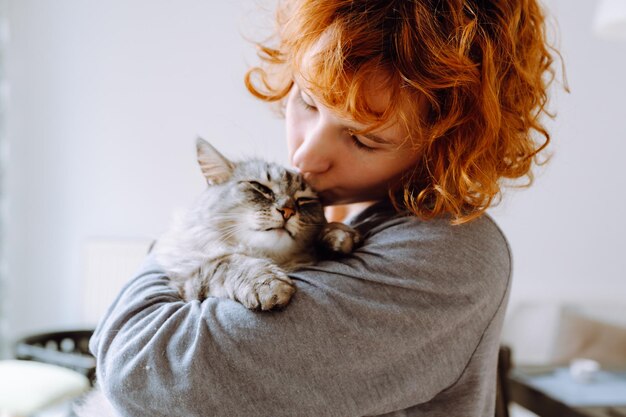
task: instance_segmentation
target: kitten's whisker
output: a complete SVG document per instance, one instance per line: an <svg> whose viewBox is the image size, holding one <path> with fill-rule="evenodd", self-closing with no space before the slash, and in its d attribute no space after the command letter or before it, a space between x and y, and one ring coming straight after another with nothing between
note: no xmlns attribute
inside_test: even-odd
<svg viewBox="0 0 626 417"><path fill-rule="evenodd" d="M219 220L224 221L233 220L235 221L241 218L241 216L233 214L222 214L220 215L211 215L211 219L214 220Z"/></svg>
<svg viewBox="0 0 626 417"><path fill-rule="evenodd" d="M243 229L236 227L232 227L234 228L224 229L223 232L222 237L224 240L229 239L234 236L237 232L241 231Z"/></svg>

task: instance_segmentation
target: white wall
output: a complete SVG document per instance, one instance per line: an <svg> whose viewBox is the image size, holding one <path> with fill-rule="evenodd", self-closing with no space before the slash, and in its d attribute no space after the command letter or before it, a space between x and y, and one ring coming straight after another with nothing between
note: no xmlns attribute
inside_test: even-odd
<svg viewBox="0 0 626 417"><path fill-rule="evenodd" d="M265 105L246 94L242 81L247 65L254 56L254 47L241 39L256 1L152 0L117 1L77 0L15 0L10 2L11 36L8 61L12 104L9 117L10 155L9 173L10 213L7 238L9 263L11 324L16 334L75 325L79 319L83 264L81 257L84 243L91 237L138 238L156 237L167 227L172 209L186 206L204 186L195 158L195 138L199 133L233 156L258 153L286 163L282 123Z"/></svg>
<svg viewBox="0 0 626 417"><path fill-rule="evenodd" d="M592 34L592 20L597 2L577 0L550 0L546 4L559 23L561 49L571 90L568 95L556 86L552 108L557 112L557 120L549 125L552 129L551 162L539 170L534 187L524 191L513 191L493 213L507 234L514 251L515 271L511 310L521 301L599 302L626 303L626 218L623 214L626 203L626 174L623 169L626 150L626 42L600 40Z"/></svg>
<svg viewBox="0 0 626 417"><path fill-rule="evenodd" d="M246 94L241 79L255 52L240 36L250 30L245 22L254 21L258 1L150 0L10 0L11 38L8 61L12 105L9 116L10 159L8 180L10 211L7 241L12 331L15 335L75 325L80 322L82 280L81 247L91 237L134 238L156 237L167 226L172 209L187 205L200 190L203 183L194 161L193 140L198 133L212 140L230 156L257 153L286 163L281 121L264 105ZM610 43L592 38L591 15L596 2L552 0L547 3L560 21L562 43L572 94L556 96L559 119L553 126L553 158L530 190L513 192L493 213L509 237L515 256L514 304L526 299L625 299L626 258L625 254L626 216L622 216L626 176L620 169L626 150L625 105L626 43Z"/></svg>

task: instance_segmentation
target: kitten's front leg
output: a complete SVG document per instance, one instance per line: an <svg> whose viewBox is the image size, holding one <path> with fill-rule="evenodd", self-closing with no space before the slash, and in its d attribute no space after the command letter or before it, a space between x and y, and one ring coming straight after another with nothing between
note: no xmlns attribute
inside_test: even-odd
<svg viewBox="0 0 626 417"><path fill-rule="evenodd" d="M286 306L295 292L295 287L285 272L278 266L265 259L251 257L240 254L231 254L212 260L210 265L203 269L207 273L204 278L209 295L213 296L230 298L239 302L249 309L269 310Z"/></svg>
<svg viewBox="0 0 626 417"><path fill-rule="evenodd" d="M332 222L326 224L320 233L318 240L318 244L324 252L334 254L348 254L352 252L354 248L360 244L362 239L359 232L351 227L339 222Z"/></svg>

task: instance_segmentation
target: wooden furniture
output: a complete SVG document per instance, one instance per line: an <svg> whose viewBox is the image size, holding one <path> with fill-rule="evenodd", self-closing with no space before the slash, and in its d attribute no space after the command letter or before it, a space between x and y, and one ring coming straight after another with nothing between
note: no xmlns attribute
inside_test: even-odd
<svg viewBox="0 0 626 417"><path fill-rule="evenodd" d="M497 370L496 401L495 417L509 417L509 409L510 397L508 384L509 378L509 373L512 366L511 359L511 349L507 346L501 346L499 350Z"/></svg>
<svg viewBox="0 0 626 417"><path fill-rule="evenodd" d="M553 395L537 387L532 381L533 377L553 371L555 367L549 368L530 367L526 368L513 368L509 374L507 386L510 401L516 403L534 413L542 417L626 417L626 389L624 392L624 400L620 404L612 405L609 404L601 406L580 406L570 405L560 400ZM620 378L623 376L626 380L626 374L619 373Z"/></svg>

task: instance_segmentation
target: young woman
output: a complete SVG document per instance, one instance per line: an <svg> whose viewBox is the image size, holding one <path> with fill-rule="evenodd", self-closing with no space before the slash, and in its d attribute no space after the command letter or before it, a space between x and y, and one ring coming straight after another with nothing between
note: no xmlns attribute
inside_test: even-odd
<svg viewBox="0 0 626 417"><path fill-rule="evenodd" d="M364 243L349 258L324 262L291 275L298 289L289 307L278 313L255 313L229 300L210 298L201 303L182 303L150 258L141 273L124 289L94 334L90 347L97 357L100 384L122 416L492 416L494 412L495 372L500 333L510 287L511 259L504 235L484 212L500 194L501 178L531 178L531 164L550 139L541 122L547 100L546 90L553 73L551 56L544 38L544 16L535 0L291 0L279 4L277 42L273 47L261 46L262 65L248 73L247 88L264 100L283 103L287 129L287 143L292 164L320 194L326 205L348 205L352 216L347 221L364 235Z"/></svg>

